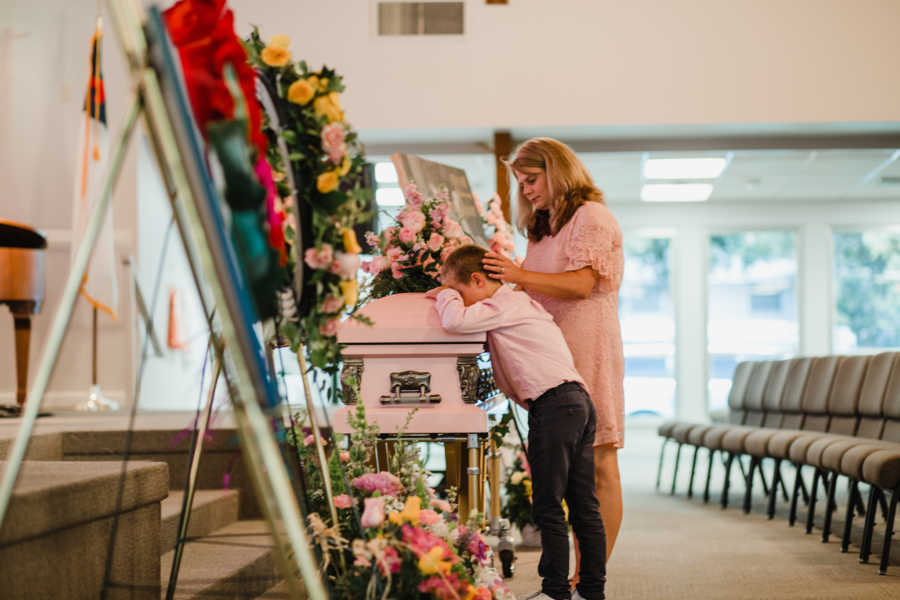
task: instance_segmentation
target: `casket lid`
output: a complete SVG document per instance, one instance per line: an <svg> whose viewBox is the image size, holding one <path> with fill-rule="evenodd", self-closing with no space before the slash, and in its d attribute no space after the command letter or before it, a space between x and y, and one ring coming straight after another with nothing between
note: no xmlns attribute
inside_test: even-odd
<svg viewBox="0 0 900 600"><path fill-rule="evenodd" d="M401 293L381 298L368 303L357 312L371 319L374 325L370 326L353 319L347 319L340 324L337 336L340 343L348 344L403 343L461 343L468 342L483 343L486 339L486 333L455 334L445 331L440 324L434 301L425 297L423 293Z"/></svg>

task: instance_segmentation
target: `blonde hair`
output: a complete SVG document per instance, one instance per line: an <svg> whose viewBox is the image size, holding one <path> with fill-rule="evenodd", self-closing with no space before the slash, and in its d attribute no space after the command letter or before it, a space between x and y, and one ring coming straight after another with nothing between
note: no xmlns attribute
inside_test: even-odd
<svg viewBox="0 0 900 600"><path fill-rule="evenodd" d="M510 161L504 161L507 167L515 173L523 168L540 169L546 173L548 187L551 198L548 210L535 210L532 204L524 196L522 183L518 183L517 200L518 211L516 225L521 232L526 233L531 241L538 241L547 235L554 236L571 219L579 206L586 202L597 202L604 203L603 193L595 185L587 169L570 148L563 143L551 138L533 138L519 145Z"/></svg>

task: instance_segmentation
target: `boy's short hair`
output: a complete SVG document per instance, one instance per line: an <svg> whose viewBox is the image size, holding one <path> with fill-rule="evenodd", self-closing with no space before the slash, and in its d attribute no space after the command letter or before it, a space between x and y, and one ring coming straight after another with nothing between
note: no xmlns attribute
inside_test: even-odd
<svg viewBox="0 0 900 600"><path fill-rule="evenodd" d="M487 250L477 245L472 244L468 244L459 247L452 252L445 260L441 271L443 277L451 277L454 281L465 284L469 282L473 273L479 272L485 274L487 274L482 265L482 260L487 252Z"/></svg>

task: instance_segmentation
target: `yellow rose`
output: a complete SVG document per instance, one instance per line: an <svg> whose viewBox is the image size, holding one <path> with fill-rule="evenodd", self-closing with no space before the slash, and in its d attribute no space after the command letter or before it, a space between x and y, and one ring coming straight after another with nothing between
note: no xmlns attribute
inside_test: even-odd
<svg viewBox="0 0 900 600"><path fill-rule="evenodd" d="M341 176L345 176L350 170L352 164L348 157L345 155L340 166L339 165L338 171Z"/></svg>
<svg viewBox="0 0 900 600"><path fill-rule="evenodd" d="M358 254L363 250L358 243L356 235L352 228L345 228L342 233L343 239L344 251L353 254Z"/></svg>
<svg viewBox="0 0 900 600"><path fill-rule="evenodd" d="M317 188L319 192L326 194L336 189L338 185L338 174L334 171L329 171L319 175L317 179Z"/></svg>
<svg viewBox="0 0 900 600"><path fill-rule="evenodd" d="M312 99L315 93L314 88L306 80L300 79L290 85L288 89L287 97L289 101L301 105L305 105Z"/></svg>
<svg viewBox="0 0 900 600"><path fill-rule="evenodd" d="M261 53L260 57L264 63L272 67L282 67L288 64L290 60L290 52L285 48L277 46L266 46Z"/></svg>
<svg viewBox="0 0 900 600"><path fill-rule="evenodd" d="M349 307L355 306L358 298L358 284L356 280L346 280L339 283L345 304Z"/></svg>
<svg viewBox="0 0 900 600"><path fill-rule="evenodd" d="M318 90L320 84L319 82L319 78L315 75L311 75L306 78L306 80L309 84L314 90Z"/></svg>
<svg viewBox="0 0 900 600"><path fill-rule="evenodd" d="M321 78L319 81L319 91L321 92L325 92L328 88L329 82L330 82L329 78Z"/></svg>
<svg viewBox="0 0 900 600"><path fill-rule="evenodd" d="M278 34L271 37L268 43L268 46L286 49L290 46L290 38L286 35L282 34Z"/></svg>
<svg viewBox="0 0 900 600"><path fill-rule="evenodd" d="M343 120L343 113L340 107L337 93L332 92L331 94L320 96L315 99L313 106L316 116L325 116L330 123Z"/></svg>

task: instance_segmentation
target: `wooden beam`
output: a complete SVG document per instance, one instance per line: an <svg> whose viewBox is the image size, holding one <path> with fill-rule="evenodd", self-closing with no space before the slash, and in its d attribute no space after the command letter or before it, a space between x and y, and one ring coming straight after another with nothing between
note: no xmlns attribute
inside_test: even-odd
<svg viewBox="0 0 900 600"><path fill-rule="evenodd" d="M508 159L513 149L513 143L511 134L507 131L494 131L494 151L497 174L497 193L501 200L501 205L504 216L507 222L511 222L510 192L510 182L508 170L502 161Z"/></svg>

